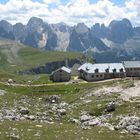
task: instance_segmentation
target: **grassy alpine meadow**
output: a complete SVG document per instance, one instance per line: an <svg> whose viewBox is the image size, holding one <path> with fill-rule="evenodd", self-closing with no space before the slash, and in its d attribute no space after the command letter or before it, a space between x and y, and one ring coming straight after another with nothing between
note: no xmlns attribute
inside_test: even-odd
<svg viewBox="0 0 140 140"><path fill-rule="evenodd" d="M127 116L133 116L140 117L139 105L140 97L133 97L126 98L125 93L129 92L129 88L134 88L134 81L130 79L119 79L88 83L84 81L73 83L74 78L73 76L71 82L54 83L49 80L49 74L19 74L17 71L28 70L37 66L41 66L51 62L62 61L66 59L84 59L82 54L78 53L63 52L53 51L55 52L41 50L25 46L17 42L13 41L0 39L0 140L71 140L140 140L140 137L135 132L130 130L136 126L129 126L130 131L123 128L116 129L120 123L120 119ZM108 103L115 103L115 109L110 112L106 111ZM92 118L91 125L90 127L87 121L83 122L82 117L87 120ZM14 82L10 84L7 83L8 79L12 79ZM30 81L30 84L27 82Z"/></svg>
<svg viewBox="0 0 140 140"><path fill-rule="evenodd" d="M3 39L0 39L0 81L7 82L8 79L12 79L18 83L26 84L29 81L31 81L33 85L34 84L40 83L41 84L50 82L48 76L50 75L46 74L22 74L17 73L20 71L29 70L36 67L43 66L48 63L55 62L65 61L66 59L73 60L79 60L84 58L83 54L79 53L68 52L50 51L44 51L39 49L26 46L15 41Z"/></svg>
<svg viewBox="0 0 140 140"><path fill-rule="evenodd" d="M65 84L65 83L53 85L39 86L38 87L32 86L27 87L23 86L5 85L1 83L0 86L0 121L0 139L3 140L11 139L30 140L47 140L45 139L54 140L101 140L108 140L112 139L117 140L140 140L139 135L135 135L128 133L124 133L120 130L110 130L109 128L105 127L96 126L85 129L84 130L78 122L77 124L70 122L71 118L79 119L81 112L85 111L97 117L101 115L106 106L107 103L113 100L118 103L116 110L110 113L113 116L107 122L114 125L118 124L117 116L122 115L134 114L140 117L140 114L138 106L138 102L140 98L133 99L133 102L125 101L121 99L118 93L106 94L101 95L103 96L86 96L90 93L93 93L99 90L99 89L120 86L124 88L128 88L133 82L130 80L114 80L112 81L108 81L96 83L89 83L69 84ZM11 119L10 120L9 115L16 115L22 117L27 115L21 115L19 111L21 107L28 108L29 112L28 116L35 116L35 119L25 119L21 120ZM66 114L61 116L56 119L56 113L53 109L58 106L62 103L68 104L63 108L66 110ZM47 99L52 95L59 96L59 101L56 105L47 101ZM42 120L43 116L44 114L47 120ZM4 119L4 115L9 117ZM104 115L108 113L105 111ZM19 137L12 137L13 135Z"/></svg>

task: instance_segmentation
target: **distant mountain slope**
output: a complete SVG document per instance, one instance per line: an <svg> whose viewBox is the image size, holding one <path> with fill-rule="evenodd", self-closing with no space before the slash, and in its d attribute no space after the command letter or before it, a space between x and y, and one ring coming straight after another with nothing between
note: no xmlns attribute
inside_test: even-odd
<svg viewBox="0 0 140 140"><path fill-rule="evenodd" d="M90 28L85 25L84 23L80 23L74 26L69 26L64 23L53 24L49 24L45 22L41 19L39 18L33 17L28 21L27 25L23 25L22 23L18 23L14 25L12 25L6 21L2 20L1 22L0 20L0 37L15 40L26 45L31 46L34 48L38 48L42 50L52 50L77 52L81 52L85 53L89 52L93 53L95 59L100 58L100 61L108 61L110 55L107 59L108 53L113 53L114 58L116 57L115 61L119 61L122 60L122 56L124 56L124 54L127 59L139 59L137 52L139 49L140 43L139 45L140 35L140 27L133 27L128 19L117 20L113 20L109 25L107 28L104 24L101 24L97 23ZM111 62L114 59L110 59ZM136 45L137 47L134 46Z"/></svg>
<svg viewBox="0 0 140 140"><path fill-rule="evenodd" d="M6 68L7 71L13 70L17 70L19 69L21 70L33 68L39 66L41 66L51 62L65 61L67 59L71 61L71 60L75 60L79 61L83 59L84 57L83 55L79 53L69 52L48 51L44 51L36 48L28 47L18 42L6 39L0 39L0 69Z"/></svg>
<svg viewBox="0 0 140 140"><path fill-rule="evenodd" d="M71 27L63 23L55 24L49 24L45 22L41 19L34 17L32 17L27 24L28 25L23 25L22 23L18 23L12 26L11 24L6 21L1 21L0 23L0 27L2 28L0 31L0 37L19 41L24 44L36 48L40 48L44 50L51 50L70 51L84 51L89 48L97 48L97 50L103 51L109 48L100 40L100 39L93 35L90 29L83 23L79 23L77 26ZM5 26L3 26L3 23L5 23Z"/></svg>
<svg viewBox="0 0 140 140"><path fill-rule="evenodd" d="M21 43L6 39L2 39L1 37L0 42L0 59L1 57L0 62L1 68L3 64L17 64L21 62L20 58L18 54L18 51L23 48L24 48L26 47L22 44Z"/></svg>

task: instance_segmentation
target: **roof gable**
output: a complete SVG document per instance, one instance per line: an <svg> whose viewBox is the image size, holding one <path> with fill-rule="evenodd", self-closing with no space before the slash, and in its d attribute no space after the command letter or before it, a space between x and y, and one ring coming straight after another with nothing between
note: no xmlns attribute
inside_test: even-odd
<svg viewBox="0 0 140 140"><path fill-rule="evenodd" d="M62 70L68 73L71 73L71 69L68 68L64 66L52 72L52 74L53 74L58 71L61 70Z"/></svg>

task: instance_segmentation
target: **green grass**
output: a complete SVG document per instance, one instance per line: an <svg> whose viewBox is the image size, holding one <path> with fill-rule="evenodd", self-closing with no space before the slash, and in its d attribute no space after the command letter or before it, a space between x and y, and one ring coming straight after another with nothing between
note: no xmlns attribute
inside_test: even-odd
<svg viewBox="0 0 140 140"><path fill-rule="evenodd" d="M11 45L7 44L7 42L6 41L4 46L4 44L2 45L0 45L0 81L6 81L10 78L14 79L17 83L27 83L27 81L33 81L34 84L50 83L49 78L48 80L48 75L44 74L32 75L19 75L18 72L21 71L27 70L40 66L42 66L48 63L52 62L65 61L65 59L73 60L76 59L82 59L83 57L83 55L79 53L66 52L52 51L45 51L34 48L29 47L21 45L15 42L11 42L10 41ZM15 52L14 47L17 48L18 48ZM9 58L10 60L12 62L9 62ZM0 44L1 44L1 40L0 39Z"/></svg>
<svg viewBox="0 0 140 140"><path fill-rule="evenodd" d="M95 96L91 97L86 97L86 100L92 100L92 102L84 104L82 99L87 94L103 87L104 86L122 86L123 88L127 88L131 86L132 82L131 80L120 80L118 81L114 80L112 81L97 83L66 84L60 85L56 83L56 85L51 85L35 87L29 87L11 86L5 85L0 83L0 89L5 90L7 93L4 95L0 96L0 108L5 107L9 109L15 107L19 108L21 106L28 107L30 111L30 115L33 115L37 112L44 112L48 111L50 107L46 101L47 97L50 95L59 95L61 100L71 105L75 104L75 108L71 110L67 109L67 115L62 117L61 121L55 121L54 119L54 124L50 124L38 122L28 121L30 120L22 121L10 121L6 120L0 123L0 140L8 140L8 135L12 132L12 128L16 128L18 129L21 140L70 140L112 140L110 139L117 140L139 140L139 137L128 134L122 134L118 131L112 131L106 128L97 127L87 130L81 129L79 125L73 124L69 122L70 117L79 118L81 111L86 111L95 116L99 116L103 113L107 103L113 100L120 103L117 108L113 113L112 111L113 118L109 120L110 123L117 124L116 117L121 114L126 115L131 114L135 114L136 116L140 116L139 108L136 107L138 103L134 102L125 102L121 100L116 93L109 95L105 95L98 97ZM28 47L21 47L17 53L19 61L13 59L12 63L8 63L8 56L2 50L5 46L0 46L0 81L4 82L11 78L18 83L23 84L27 84L27 81L32 81L31 85L40 84L49 84L53 83L49 80L48 74L28 75L20 75L15 72L24 70L51 62L58 61L62 61L66 59L80 59L84 56L78 53L68 53L53 51L55 52L45 51L45 52L40 50ZM26 98L28 101L28 103L23 103L21 98ZM19 44L13 43L7 47L12 47ZM52 117L54 114L48 112L48 116ZM37 133L39 133L40 137L36 136ZM38 127L37 125L42 125L42 127ZM13 56L11 51L11 56Z"/></svg>
<svg viewBox="0 0 140 140"><path fill-rule="evenodd" d="M0 53L0 65L3 66L9 64L7 60L7 56L1 52Z"/></svg>
<svg viewBox="0 0 140 140"><path fill-rule="evenodd" d="M31 48L32 47L28 47L20 49L18 53L19 55L23 65L38 65L50 62L58 61L62 61L68 58L69 59L75 59L80 58L83 56L79 53L67 52L51 51L45 51L37 49Z"/></svg>
<svg viewBox="0 0 140 140"><path fill-rule="evenodd" d="M3 140L7 140L7 137L12 130L13 127L18 129L20 134L21 140L88 140L109 140L113 139L114 140L137 140L139 139L138 136L128 135L124 134L120 134L120 133L115 131L111 131L105 128L99 128L97 127L90 130L85 130L81 129L77 126L73 124L69 123L64 124L60 124L56 123L51 125L47 124L41 124L42 126L42 128L37 127L37 125L41 125L40 124L32 122L11 122L7 121L2 124L0 124L0 127L3 127L2 132L0 135L0 138ZM39 133L40 137L36 136L37 133L38 135ZM4 133L7 132L6 134Z"/></svg>
<svg viewBox="0 0 140 140"><path fill-rule="evenodd" d="M98 97L94 96L85 98L93 101L86 104L78 104L82 102L81 97L83 97L87 94L100 88L102 88L102 85L106 86L110 86L123 85L127 84L131 81L120 81L112 82L112 81L101 83L72 84L66 85L55 85L35 87L14 87L6 85L0 84L0 88L7 91L6 95L0 96L0 108L4 106L8 108L14 107L15 101L19 103L17 107L20 106L27 106L30 110L31 115L37 111L44 112L50 109L46 106L46 98L50 95L59 95L62 101L64 101L70 104L77 104L73 111L67 110L67 115L63 117L60 121L54 121L54 124L43 123L39 122L35 122L27 120L25 121L10 121L6 120L0 123L0 139L7 140L7 136L12 132L12 128L16 128L20 136L21 140L39 140L37 139L44 140L48 139L51 140L77 140L81 139L86 140L86 139L93 140L93 139L100 140L108 140L112 139L117 140L139 140L140 137L129 134L121 134L120 131L112 131L107 128L101 127L95 127L91 129L87 130L83 130L79 125L73 124L68 121L70 117L79 118L80 112L83 111L87 111L96 116L101 115L107 103L114 100L120 103L116 110L117 111L112 112L113 118L108 121L111 123L117 123L116 116L121 114L125 115L136 112L134 113L138 116L140 116L138 107L136 109L137 103L133 102L134 103L125 102L119 99L117 94L109 95L105 95ZM20 102L22 97L26 97L31 105L25 104L27 103ZM102 105L98 108L98 103ZM39 133L40 137L36 136ZM50 116L54 114L48 114ZM39 124L42 127L38 127Z"/></svg>

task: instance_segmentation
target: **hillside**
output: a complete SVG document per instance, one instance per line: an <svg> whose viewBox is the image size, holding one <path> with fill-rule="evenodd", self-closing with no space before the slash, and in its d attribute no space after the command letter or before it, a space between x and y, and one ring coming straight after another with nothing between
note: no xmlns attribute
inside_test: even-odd
<svg viewBox="0 0 140 140"><path fill-rule="evenodd" d="M114 43L105 39L103 39L103 41L106 45L110 46L110 49L104 52L97 52L93 53L94 57L95 57L97 62L118 62L130 60L140 60L140 39L139 37L135 37L137 38L129 39L128 40L124 42L126 43L120 44Z"/></svg>
<svg viewBox="0 0 140 140"><path fill-rule="evenodd" d="M140 119L139 104L140 98L139 89L140 83L136 80L134 84L132 80L113 80L111 81L106 81L102 82L74 84L61 84L42 86L28 86L18 85L20 86L5 85L0 83L0 124L1 122L0 128L1 132L0 135L0 139L4 140L11 139L31 140L35 139L44 140L48 139L55 140L87 140L93 140L93 138L97 140L119 140L139 140L139 136L140 132L139 129ZM135 91L135 94L130 94Z"/></svg>
<svg viewBox="0 0 140 140"><path fill-rule="evenodd" d="M68 52L50 51L45 51L38 49L30 47L28 47L18 42L10 40L4 39L0 39L0 79L4 79L3 78L6 80L11 77L11 78L16 76L17 77L22 76L17 74L19 73L17 72L22 71L29 70L36 67L40 67L46 65L46 64L50 64L54 62L56 62L54 66L55 70L56 69L55 65L58 63L64 62L67 58L70 62L73 61L79 61L79 62L84 58L82 54L78 53ZM25 78L23 74L23 79ZM48 68L49 70L49 67Z"/></svg>

